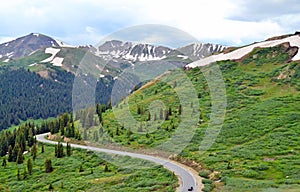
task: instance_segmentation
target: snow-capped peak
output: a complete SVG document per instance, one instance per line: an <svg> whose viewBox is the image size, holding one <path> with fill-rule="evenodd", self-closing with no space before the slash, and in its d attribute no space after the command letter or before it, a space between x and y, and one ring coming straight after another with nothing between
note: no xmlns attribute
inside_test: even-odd
<svg viewBox="0 0 300 192"><path fill-rule="evenodd" d="M206 43L194 43L177 49L178 51L187 56L191 59L195 61L211 55L211 54L223 51L226 47L222 45Z"/></svg>
<svg viewBox="0 0 300 192"><path fill-rule="evenodd" d="M168 54L171 50L172 49L166 47L160 46L156 46L148 44L140 44L129 42L124 42L117 40L112 40L106 42L98 47L98 49L96 53L98 56L103 58L107 60L110 59L119 58L131 61L143 61L160 60L165 58L167 53Z"/></svg>
<svg viewBox="0 0 300 192"><path fill-rule="evenodd" d="M189 64L185 67L191 68L208 65L209 64L213 62L225 60L235 60L239 59L248 54L256 48L261 47L261 48L272 47L285 43L289 43L291 45L289 46L294 46L298 47L298 51L296 55L292 58L293 61L298 60L300 60L300 51L299 53L300 45L300 36L298 35L292 35L285 38L280 39L270 40L264 41L246 46L233 51L228 53L221 53L217 55L213 55L198 61Z"/></svg>

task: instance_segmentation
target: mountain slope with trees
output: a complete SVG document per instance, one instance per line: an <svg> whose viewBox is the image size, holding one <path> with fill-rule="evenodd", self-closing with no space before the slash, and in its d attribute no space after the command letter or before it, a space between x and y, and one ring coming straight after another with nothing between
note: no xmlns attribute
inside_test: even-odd
<svg viewBox="0 0 300 192"><path fill-rule="evenodd" d="M297 191L300 185L299 148L300 144L299 135L299 116L300 86L300 61L290 61L295 55L295 51L288 44L284 43L273 47L257 48L239 60L228 60L216 62L222 73L226 89L227 104L225 121L216 140L210 149L203 153L198 149L210 123L211 103L210 89L203 72L213 75L213 71L210 71L210 66L186 70L184 73L188 76L197 91L200 109L195 108L195 104L190 104L191 109L201 111L197 130L191 142L178 156L172 157L179 161L193 161L198 163L202 169L199 173L211 180L206 183L206 192L215 187L227 191L249 191L282 190ZM105 137L109 137L114 143L120 143L128 147L153 149L167 141L178 128L180 121L180 103L173 90L179 86L180 79L176 79L177 84L167 84L163 79L168 77L160 77L135 92L115 107L114 112L109 110L102 114ZM129 102L129 108L131 115L137 122L137 127L132 127L131 131L125 128L116 117L116 111L123 111L128 109L123 105ZM149 118L149 113L155 100L163 101L165 108L161 114L158 110L155 116ZM93 141L93 129L89 129L89 138ZM151 118L155 118L154 122L148 123ZM173 75L171 71L167 76ZM155 126L155 131L150 127ZM104 141L99 139L100 143Z"/></svg>

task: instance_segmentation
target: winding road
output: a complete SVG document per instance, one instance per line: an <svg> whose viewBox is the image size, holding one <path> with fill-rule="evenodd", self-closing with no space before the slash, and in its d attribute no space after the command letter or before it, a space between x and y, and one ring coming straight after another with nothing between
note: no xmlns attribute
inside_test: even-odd
<svg viewBox="0 0 300 192"><path fill-rule="evenodd" d="M97 152L101 152L120 155L147 160L163 166L167 169L175 173L180 179L181 183L179 188L178 191L183 192L194 191L192 192L198 191L196 192L201 191L201 183L197 182L197 179L199 182L199 177L185 166L176 162L166 159L158 157L142 154L129 152L113 150L95 147L82 145L72 144L72 147L77 148L85 149ZM57 142L45 139L45 136L50 133L44 133L46 134L41 134L36 136L37 140L40 142L51 144L57 144ZM67 145L64 142L63 145Z"/></svg>

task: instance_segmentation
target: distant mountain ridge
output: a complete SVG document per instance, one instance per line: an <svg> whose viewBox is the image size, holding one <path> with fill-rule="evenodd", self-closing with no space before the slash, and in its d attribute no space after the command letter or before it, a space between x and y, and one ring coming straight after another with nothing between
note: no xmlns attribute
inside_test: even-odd
<svg viewBox="0 0 300 192"><path fill-rule="evenodd" d="M97 55L106 59L121 58L126 60L135 61L143 61L160 60L167 57L165 56L172 51L171 50L171 49L167 47L150 45L151 44L137 44L130 42L123 42L119 40L110 40L112 41L107 41L103 44L98 47Z"/></svg>
<svg viewBox="0 0 300 192"><path fill-rule="evenodd" d="M180 67L184 66L192 61L200 59L220 51L224 50L225 47L221 45L216 45L207 43L203 44L192 44L177 49L173 49L165 46L158 46L145 43L125 42L118 40L113 40L107 41L97 47L91 46L71 46L66 44L51 37L37 33L32 33L0 45L0 62L10 65L18 65L27 68L46 68L44 66L48 63L54 66L63 68L64 70L75 72L81 61L80 57L83 57L87 52L94 57L93 60L99 60L97 65L100 63L110 66L118 70L133 66L135 62L147 62L152 61L167 60ZM23 60L27 60L25 66ZM20 58L22 61L19 62Z"/></svg>
<svg viewBox="0 0 300 192"><path fill-rule="evenodd" d="M156 46L144 43L123 42L119 40L110 40L112 41L107 41L98 47L97 55L105 59L119 59L121 58L127 60L134 61L146 61L161 60L166 58L171 55L175 56L174 52L176 51L179 58L184 58L183 56L189 57L195 60L201 59L214 53L223 51L226 47L222 45L213 44L207 43L196 43L192 44L176 49L172 49L168 47L162 46Z"/></svg>
<svg viewBox="0 0 300 192"><path fill-rule="evenodd" d="M203 43L194 43L189 45L176 49L180 52L192 59L193 61L198 60L211 55L215 53L221 52L227 48L226 46L221 45L217 44Z"/></svg>
<svg viewBox="0 0 300 192"><path fill-rule="evenodd" d="M6 43L0 44L0 56L1 60L6 60L7 63L10 59L15 59L27 56L31 54L33 52L43 48L50 47L59 47L63 44L62 43L52 38L42 34L36 33L31 33L31 34L24 36L8 42Z"/></svg>
<svg viewBox="0 0 300 192"><path fill-rule="evenodd" d="M294 52L293 58L292 56L291 61L299 61L300 59L300 51L299 53L300 45L300 36L299 32L295 32L297 33L289 35L284 35L270 38L264 41L259 42L255 43L224 53L220 53L216 55L212 55L195 62L191 63L186 66L188 68L192 68L204 66L214 62L220 61L231 60L237 60L241 59L246 56L254 50L260 48L268 48L283 45L289 49L295 49L297 50L292 52Z"/></svg>

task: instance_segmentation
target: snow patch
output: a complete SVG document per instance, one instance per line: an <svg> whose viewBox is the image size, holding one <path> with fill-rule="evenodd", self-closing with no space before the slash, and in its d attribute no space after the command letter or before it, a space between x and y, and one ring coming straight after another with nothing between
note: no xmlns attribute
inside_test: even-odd
<svg viewBox="0 0 300 192"><path fill-rule="evenodd" d="M56 45L55 46L54 41L50 41L52 47L55 47Z"/></svg>
<svg viewBox="0 0 300 192"><path fill-rule="evenodd" d="M105 76L106 75L100 74L100 78L104 78Z"/></svg>
<svg viewBox="0 0 300 192"><path fill-rule="evenodd" d="M9 62L10 60L11 59L6 59L2 62Z"/></svg>
<svg viewBox="0 0 300 192"><path fill-rule="evenodd" d="M48 58L40 62L45 62L43 63L47 62L51 62L59 51L61 50L59 49L55 49L57 48L48 47L50 48L46 48L45 51L46 54L51 54L53 55Z"/></svg>
<svg viewBox="0 0 300 192"><path fill-rule="evenodd" d="M0 59L4 56L0 55Z"/></svg>
<svg viewBox="0 0 300 192"><path fill-rule="evenodd" d="M6 43L5 46L7 47L9 44L10 43Z"/></svg>
<svg viewBox="0 0 300 192"><path fill-rule="evenodd" d="M9 59L10 58L13 56L14 52L9 52L11 53L7 53L6 55Z"/></svg>
<svg viewBox="0 0 300 192"><path fill-rule="evenodd" d="M177 55L178 58L187 59L189 57L187 56L181 55Z"/></svg>
<svg viewBox="0 0 300 192"><path fill-rule="evenodd" d="M61 68L64 58L56 57L52 60L52 62L51 63L55 66L60 66Z"/></svg>
<svg viewBox="0 0 300 192"><path fill-rule="evenodd" d="M37 37L39 37L40 34L36 33L32 34Z"/></svg>
<svg viewBox="0 0 300 192"><path fill-rule="evenodd" d="M296 55L292 58L293 61L298 60L300 60L300 38L298 35L294 35L283 39L269 41L265 41L253 44L236 50L228 53L222 53L217 55L213 55L200 60L194 62L187 65L187 67L193 68L195 67L204 66L209 64L213 62L225 60L236 60L241 58L247 54L248 54L255 48L259 47L264 48L269 47L273 47L283 43L289 42L290 46L294 46L298 47L298 51Z"/></svg>
<svg viewBox="0 0 300 192"><path fill-rule="evenodd" d="M33 63L33 64L28 65L31 67L37 65L37 63Z"/></svg>

